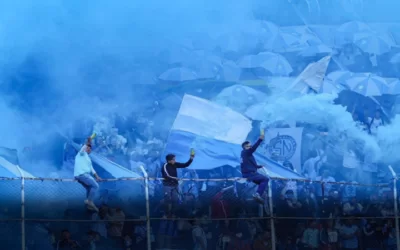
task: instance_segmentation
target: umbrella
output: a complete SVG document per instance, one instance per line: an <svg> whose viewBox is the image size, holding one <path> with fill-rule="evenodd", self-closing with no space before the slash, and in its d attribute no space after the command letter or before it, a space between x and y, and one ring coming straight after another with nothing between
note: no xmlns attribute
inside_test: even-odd
<svg viewBox="0 0 400 250"><path fill-rule="evenodd" d="M400 80L397 80L389 84L389 87L388 94L395 95L399 95L400 93Z"/></svg>
<svg viewBox="0 0 400 250"><path fill-rule="evenodd" d="M168 64L182 64L187 61L191 54L191 51L182 47L172 46L172 49L168 49L163 51L162 55L165 59Z"/></svg>
<svg viewBox="0 0 400 250"><path fill-rule="evenodd" d="M345 81L345 86L350 90L365 96L379 96L386 93L388 90L388 86L384 78L368 73L366 74L357 74L350 78Z"/></svg>
<svg viewBox="0 0 400 250"><path fill-rule="evenodd" d="M241 47L241 42L240 36L239 36L235 34L224 34L226 35L221 35L217 40L217 46L220 47L223 52L233 52L235 53L240 51L242 46Z"/></svg>
<svg viewBox="0 0 400 250"><path fill-rule="evenodd" d="M325 75L325 80L327 80L336 83L344 85L345 80L346 80L352 77L353 75L353 73L349 71L336 71L329 73L326 77Z"/></svg>
<svg viewBox="0 0 400 250"><path fill-rule="evenodd" d="M351 21L341 25L337 30L337 32L346 33L367 32L371 32L372 30L368 25L362 22L356 21Z"/></svg>
<svg viewBox="0 0 400 250"><path fill-rule="evenodd" d="M273 74L273 75L280 76L288 76L293 70L291 66L287 60L284 57L277 54L272 53L268 52L263 52L265 53L260 53L259 55L264 57L265 55L265 60L262 62L261 67L267 70Z"/></svg>
<svg viewBox="0 0 400 250"><path fill-rule="evenodd" d="M390 62L390 63L395 64L400 63L400 53L397 53L391 57Z"/></svg>
<svg viewBox="0 0 400 250"><path fill-rule="evenodd" d="M193 68L196 72L199 79L209 79L214 78L216 77L219 70L221 68L222 62L221 58L217 56L207 52L203 50L199 50L197 51L193 51L190 56L185 60L188 61L184 63L184 66L188 66L189 68Z"/></svg>
<svg viewBox="0 0 400 250"><path fill-rule="evenodd" d="M265 28L270 30L270 36L264 41L263 42L263 46L265 50L274 51L285 51L289 50L290 47L299 45L300 43L299 41L301 36L297 33L296 32L284 31L276 26L270 23L267 23Z"/></svg>
<svg viewBox="0 0 400 250"><path fill-rule="evenodd" d="M290 74L293 70L286 58L279 54L274 53L270 52L265 52L255 55L249 55L244 57L239 61L238 65L243 68L263 68L268 71L274 75L286 76Z"/></svg>
<svg viewBox="0 0 400 250"><path fill-rule="evenodd" d="M330 80L324 80L320 88L319 93L335 94L339 94L342 91L346 89L344 86L338 83L334 82Z"/></svg>
<svg viewBox="0 0 400 250"><path fill-rule="evenodd" d="M380 55L389 52L391 49L391 44L387 41L381 37L370 33L366 33L368 34L359 34L355 35L355 41L354 43L363 51L370 54Z"/></svg>
<svg viewBox="0 0 400 250"><path fill-rule="evenodd" d="M215 102L219 103L219 104L227 106L235 110L240 112L244 112L247 108L256 103L263 101L267 98L267 95L261 92L249 87L242 85L238 84L226 88L221 91L215 98Z"/></svg>
<svg viewBox="0 0 400 250"><path fill-rule="evenodd" d="M334 36L335 30L334 26L322 25L312 25L308 27L322 42L322 43L332 47L334 46Z"/></svg>
<svg viewBox="0 0 400 250"><path fill-rule="evenodd" d="M344 24L339 27L336 31L335 36L335 45L340 46L341 46L348 43L352 43L354 40L354 34L359 33L372 33L372 29L366 24L361 22L356 21L352 21Z"/></svg>
<svg viewBox="0 0 400 250"><path fill-rule="evenodd" d="M261 63L261 58L257 55L249 55L245 56L238 61L238 66L242 68L255 68L260 67Z"/></svg>
<svg viewBox="0 0 400 250"><path fill-rule="evenodd" d="M323 44L318 44L320 45L315 45L309 46L302 50L299 54L300 55L305 57L308 56L314 56L318 54L328 54L332 53L332 49L329 47Z"/></svg>
<svg viewBox="0 0 400 250"><path fill-rule="evenodd" d="M182 67L178 68L173 68L166 71L159 76L159 79L166 81L174 81L178 82L189 81L198 79L198 77L196 73L189 69L187 68Z"/></svg>
<svg viewBox="0 0 400 250"><path fill-rule="evenodd" d="M238 81L240 78L242 70L241 69L235 62L231 61L227 61L222 64L221 80L228 81Z"/></svg>

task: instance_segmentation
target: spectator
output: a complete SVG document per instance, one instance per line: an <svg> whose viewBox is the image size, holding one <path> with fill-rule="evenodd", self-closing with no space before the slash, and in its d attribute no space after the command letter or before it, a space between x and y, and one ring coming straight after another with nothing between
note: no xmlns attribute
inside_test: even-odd
<svg viewBox="0 0 400 250"><path fill-rule="evenodd" d="M161 249L166 249L171 248L173 239L177 236L178 224L176 220L175 221L176 216L173 212L169 212L169 213L163 216L163 220L160 221L160 225L159 225L157 241L158 241L158 248Z"/></svg>
<svg viewBox="0 0 400 250"><path fill-rule="evenodd" d="M123 239L124 239L124 250L133 250L133 242L131 236L128 234L126 234Z"/></svg>
<svg viewBox="0 0 400 250"><path fill-rule="evenodd" d="M182 184L180 185L181 193L184 194L189 194L189 193L194 195L196 199L198 198L199 194L199 186L198 188L199 182L195 180L200 178L199 177L196 172L195 170L188 170L183 176L182 178L185 179L192 179L190 180L182 181Z"/></svg>
<svg viewBox="0 0 400 250"><path fill-rule="evenodd" d="M189 167L192 162L194 158L194 154L191 153L190 158L186 163L182 163L176 162L175 155L171 154L166 155L166 159L167 163L164 164L161 172L164 179L163 182L164 190L164 194L167 200L171 202L172 204L176 205L179 199L178 192L178 187L177 168L185 168Z"/></svg>
<svg viewBox="0 0 400 250"><path fill-rule="evenodd" d="M234 186L233 185L223 189L213 197L212 202L211 210L211 214L212 218L216 219L221 218L228 218L229 214L229 204L226 198L225 200L224 197L228 191L233 189Z"/></svg>
<svg viewBox="0 0 400 250"><path fill-rule="evenodd" d="M91 142L92 138L90 136L87 140L86 145L83 146L78 153L75 158L74 175L75 179L86 189L86 198L87 198L84 202L89 208L97 212L98 212L98 208L95 205L93 201L97 191L99 187L98 183L95 181L100 181L101 179L97 174L92 165L92 162L89 156L91 152ZM95 176L96 180L92 177L92 173Z"/></svg>
<svg viewBox="0 0 400 250"><path fill-rule="evenodd" d="M335 250L339 249L339 240L338 242L339 237L339 233L337 229L335 229L334 222L335 221L330 220L325 222L321 231L320 234L321 249L324 250Z"/></svg>
<svg viewBox="0 0 400 250"><path fill-rule="evenodd" d="M58 241L57 246L57 250L65 250L76 249L80 249L81 247L77 241L71 239L71 236L69 231L67 230L63 230L61 240Z"/></svg>
<svg viewBox="0 0 400 250"><path fill-rule="evenodd" d="M143 220L136 225L134 229L134 233L136 240L135 245L137 250L138 249L145 249L147 245L147 231L146 224ZM142 220L146 219L141 217L140 219Z"/></svg>
<svg viewBox="0 0 400 250"><path fill-rule="evenodd" d="M262 198L264 194L265 189L268 187L268 183L269 179L265 176L257 172L258 169L262 168L262 166L258 165L253 154L257 149L264 139L264 134L262 133L256 143L253 145L248 141L242 142L241 163L241 170L243 177L252 182L258 185L257 191L253 194L253 198L260 203L264 204L264 199Z"/></svg>
<svg viewBox="0 0 400 250"><path fill-rule="evenodd" d="M394 206L393 202L389 201L386 201L383 206L382 210L381 211L382 216L385 217L394 217L395 215Z"/></svg>
<svg viewBox="0 0 400 250"><path fill-rule="evenodd" d="M375 116L371 118L369 116L368 121L368 125L370 134L376 136L378 131L378 128L384 125L384 122L381 116L381 109L380 111L379 109L375 111Z"/></svg>
<svg viewBox="0 0 400 250"><path fill-rule="evenodd" d="M355 250L359 248L359 241L360 233L359 229L354 223L352 219L345 219L344 223L345 224L341 226L340 231L340 236L342 240L342 249L345 250Z"/></svg>
<svg viewBox="0 0 400 250"><path fill-rule="evenodd" d="M367 204L364 210L364 213L366 217L375 217L381 215L381 206L379 203L378 197L377 194L372 194L371 196L370 194L370 199Z"/></svg>
<svg viewBox="0 0 400 250"><path fill-rule="evenodd" d="M363 240L365 250L377 250L381 249L380 243L378 234L382 234L382 230L378 227L377 222L373 219L369 219L363 229L364 241Z"/></svg>
<svg viewBox="0 0 400 250"><path fill-rule="evenodd" d="M106 206L104 205L100 207L99 213L94 213L92 216L92 220L97 222L93 224L92 229L93 231L98 233L101 236L105 238L107 238L107 226L105 221L107 217L108 211L109 208Z"/></svg>
<svg viewBox="0 0 400 250"><path fill-rule="evenodd" d="M108 230L108 234L110 237L114 237L118 238L118 239L122 237L122 232L124 225L125 215L123 211L119 208L115 208L117 209L110 209L107 218L110 222L109 223Z"/></svg>
<svg viewBox="0 0 400 250"><path fill-rule="evenodd" d="M207 250L207 237L205 232L201 226L200 220L196 218L193 222L192 235L194 246L194 250Z"/></svg>
<svg viewBox="0 0 400 250"><path fill-rule="evenodd" d="M384 226L384 227L382 231L383 235L383 240L384 238L383 245L385 250L393 250L397 249L396 235L396 231L392 218L391 220L390 218Z"/></svg>
<svg viewBox="0 0 400 250"><path fill-rule="evenodd" d="M363 210L363 208L361 204L359 203L355 197L353 197L350 201L346 202L343 206L343 214L346 215L360 215Z"/></svg>
<svg viewBox="0 0 400 250"><path fill-rule="evenodd" d="M271 236L271 232L267 231L263 232L265 233L260 233L256 239L255 240L253 246L253 250L272 250Z"/></svg>
<svg viewBox="0 0 400 250"><path fill-rule="evenodd" d="M313 150L309 153L308 158L304 163L303 166L302 174L303 172L304 176L312 180L315 180L317 177L317 173L319 172L320 164L322 159L321 158L318 154L316 150Z"/></svg>
<svg viewBox="0 0 400 250"><path fill-rule="evenodd" d="M335 180L330 174L330 173L329 169L325 168L321 170L322 174L322 175L317 177L315 181L322 182L317 184L317 195L322 201L322 197L330 195L329 194L329 193L333 186L333 184L328 182L335 182Z"/></svg>
<svg viewBox="0 0 400 250"><path fill-rule="evenodd" d="M319 248L319 234L318 225L316 221L311 221L308 228L304 231L302 239L302 243L304 244L304 249L310 250Z"/></svg>
<svg viewBox="0 0 400 250"><path fill-rule="evenodd" d="M93 231L89 231L87 234L88 238L88 249L91 250L96 250L96 242L98 239L98 235L97 233Z"/></svg>
<svg viewBox="0 0 400 250"><path fill-rule="evenodd" d="M249 250L251 249L251 245L246 241L243 238L243 234L241 230L237 229L234 235L232 236L228 246L227 250Z"/></svg>

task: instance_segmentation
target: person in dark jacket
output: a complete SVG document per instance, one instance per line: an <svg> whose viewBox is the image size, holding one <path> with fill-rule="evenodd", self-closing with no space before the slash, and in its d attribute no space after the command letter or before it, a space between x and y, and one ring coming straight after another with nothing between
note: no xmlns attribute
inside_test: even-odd
<svg viewBox="0 0 400 250"><path fill-rule="evenodd" d="M264 167L259 165L258 165L253 154L257 149L261 143L264 139L264 135L261 135L255 144L253 145L248 141L241 144L243 149L241 153L241 168L242 176L252 182L258 185L257 192L253 196L254 199L261 203L264 203L263 196L264 192L267 187L269 179L265 176L257 172L258 169Z"/></svg>
<svg viewBox="0 0 400 250"><path fill-rule="evenodd" d="M161 172L162 172L164 191L165 198L170 202L175 203L179 200L178 193L178 186L179 184L177 176L177 169L180 168L185 168L189 167L193 160L195 155L193 149L190 155L190 159L185 163L182 163L176 162L175 155L169 153L166 157L166 161L167 161L163 166Z"/></svg>

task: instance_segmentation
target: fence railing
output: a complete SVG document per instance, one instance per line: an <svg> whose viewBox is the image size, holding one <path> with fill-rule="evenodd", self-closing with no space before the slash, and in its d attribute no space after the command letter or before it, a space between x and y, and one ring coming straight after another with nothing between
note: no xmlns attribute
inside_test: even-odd
<svg viewBox="0 0 400 250"><path fill-rule="evenodd" d="M192 239L183 233L198 227L207 235L206 240L213 250L215 245L227 249L225 245L241 243L256 245L258 240L269 243L264 249L274 249L291 244L316 244L320 246L308 246L315 249L324 244L346 248L350 241L340 237L344 230L342 224L359 232L357 237L358 247L372 244L370 238L376 233L376 244L385 249L400 249L397 191L397 176L389 166L393 177L389 183L371 185L349 182L320 182L305 180L291 180L280 178L272 178L269 184L264 204L259 204L252 200L251 194L255 192L255 185L242 178L210 179L180 179L179 193L179 203L171 210L170 201L166 200L162 188L161 179L149 178L144 170L142 178L126 178L102 180L96 202L100 208L100 213L88 212L83 203L85 192L84 188L73 179L33 178L0 178L0 243L8 249L30 249L44 239L37 234L42 229L54 238L56 233L64 229L69 229L74 236L82 235L82 229L96 234L103 240L87 243L111 246L110 234L118 243L112 247L119 246L123 249L128 249L129 237L136 238L135 244L140 248L155 249L171 248L178 249L187 249L182 246L176 246ZM318 232L318 242L308 242L303 235L305 231L312 233ZM337 237L331 241L323 235L328 229L337 232ZM165 225L175 225L179 234L166 232ZM62 242L49 238L55 248ZM106 216L100 216L105 210Z"/></svg>

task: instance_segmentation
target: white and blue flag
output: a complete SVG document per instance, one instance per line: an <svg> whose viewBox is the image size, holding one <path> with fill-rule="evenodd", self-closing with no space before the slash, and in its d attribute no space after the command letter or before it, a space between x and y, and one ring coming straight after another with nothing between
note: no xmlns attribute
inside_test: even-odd
<svg viewBox="0 0 400 250"><path fill-rule="evenodd" d="M18 155L17 150L3 147L0 147L0 177L10 178L23 177L33 178L34 176L20 168L19 165Z"/></svg>
<svg viewBox="0 0 400 250"><path fill-rule="evenodd" d="M241 145L247 138L252 129L252 124L251 120L227 107L221 106L208 100L189 95L185 95L169 136L166 147L165 154L171 153L176 155L176 160L183 163L189 159L190 152L190 148L194 148L196 152L196 157L190 167L191 169L202 170L208 170L219 167L228 165L234 167L240 164ZM272 177L293 178L298 179L303 177L282 167L279 163L275 162L264 156L257 155L258 164L263 165L267 168L267 174Z"/></svg>

